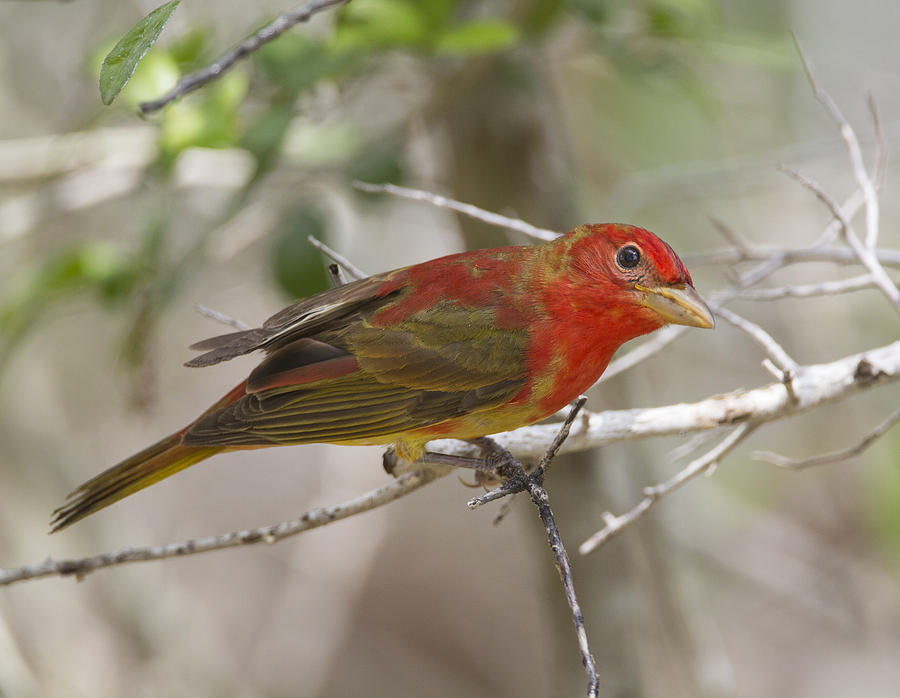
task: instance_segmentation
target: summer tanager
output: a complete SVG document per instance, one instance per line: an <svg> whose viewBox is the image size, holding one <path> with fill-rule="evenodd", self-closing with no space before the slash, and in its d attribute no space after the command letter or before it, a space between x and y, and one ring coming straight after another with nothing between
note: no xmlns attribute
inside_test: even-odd
<svg viewBox="0 0 900 698"><path fill-rule="evenodd" d="M583 225L548 243L463 252L352 282L297 302L268 319L260 328L213 337L191 347L206 352L188 362L187 366L208 366L260 349L268 355L243 381L188 426L94 477L76 489L55 513L53 531L65 527L118 500L219 452L257 447L322 442L345 444L392 444L400 457L415 462L432 438L469 439L534 423L560 410L596 382L621 344L669 323L711 328L714 320L681 260L665 242L644 229L622 224Z"/></svg>

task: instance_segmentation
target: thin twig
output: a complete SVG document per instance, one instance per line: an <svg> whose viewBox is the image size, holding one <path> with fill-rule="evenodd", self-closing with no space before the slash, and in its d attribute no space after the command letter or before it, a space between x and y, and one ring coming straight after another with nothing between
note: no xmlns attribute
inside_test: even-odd
<svg viewBox="0 0 900 698"><path fill-rule="evenodd" d="M573 617L578 643L582 656L582 662L589 679L587 694L588 698L597 698L599 691L599 678L594 659L590 650L582 611L575 592L571 565L550 507L547 491L533 479L529 479L531 498L538 510L547 534L549 544L556 558L559 574L564 588L566 599Z"/></svg>
<svg viewBox="0 0 900 698"><path fill-rule="evenodd" d="M619 516L606 512L602 515L606 525L578 547L581 554L587 554L593 551L639 519L651 508L663 498L693 478L714 468L720 459L735 447L755 429L756 425L746 422L737 427L712 449L702 456L693 461L671 479L657 486L645 488L642 500L626 513Z"/></svg>
<svg viewBox="0 0 900 698"><path fill-rule="evenodd" d="M860 261L871 273L875 282L897 311L900 314L900 291L884 270L873 250L860 242L851 223L835 200L816 182L787 166L780 164L779 169L789 175L811 191L829 208L834 216L840 221L844 237L846 241Z"/></svg>
<svg viewBox="0 0 900 698"><path fill-rule="evenodd" d="M237 319L199 304L195 304L194 309L200 314L215 321L225 325L230 326L238 330L243 331L251 329L250 326Z"/></svg>
<svg viewBox="0 0 900 698"><path fill-rule="evenodd" d="M754 285L789 263L802 260L792 259L784 253L779 251L769 259L739 277L738 285L743 287ZM839 220L831 219L820 236L809 248L816 249L832 245L835 239L841 232L841 225ZM857 189L847 198L842 207L848 217L852 218L865 202L865 198L861 190ZM747 257L754 255L754 250L746 249L740 251Z"/></svg>
<svg viewBox="0 0 900 698"><path fill-rule="evenodd" d="M769 462L779 467L795 470L799 470L842 461L861 454L873 443L897 423L900 422L900 409L897 409L858 443L845 449L806 459L796 459L788 457L769 451L754 451L751 455L752 459Z"/></svg>
<svg viewBox="0 0 900 698"><path fill-rule="evenodd" d="M542 480L546 471L569 435L572 424L587 400L586 396L580 396L571 406L565 420L560 426L549 447L544 453L537 467L529 476ZM498 487L468 501L467 505L469 509L474 509L507 496L523 491L523 483L514 478L510 479ZM508 451L499 446L493 439L477 439L473 443L484 444L484 447L508 453Z"/></svg>
<svg viewBox="0 0 900 698"><path fill-rule="evenodd" d="M587 397L581 394L572 404L568 414L561 426L556 436L544 455L539 462L535 472L540 476L546 473L562 445L568 437L573 422L587 401Z"/></svg>
<svg viewBox="0 0 900 698"><path fill-rule="evenodd" d="M363 279L369 277L366 273L357 267L345 257L328 246L313 235L309 235L307 239L310 244L319 250L326 256L335 262L343 268L345 272L355 280Z"/></svg>
<svg viewBox="0 0 900 698"><path fill-rule="evenodd" d="M802 285L789 286L765 289L739 289L735 291L735 296L747 300L762 301L780 300L786 298L806 298L827 295L833 295L873 288L875 283L870 273L845 279Z"/></svg>
<svg viewBox="0 0 900 698"><path fill-rule="evenodd" d="M606 369L598 382L603 382L637 365L662 350L683 334L688 328L682 325L669 325L655 333L648 339L609 363Z"/></svg>
<svg viewBox="0 0 900 698"><path fill-rule="evenodd" d="M184 77L168 92L159 98L141 103L139 108L144 115L160 109L180 97L220 77L238 62L255 52L265 44L277 38L295 25L307 21L316 14L324 10L346 4L350 0L316 0L281 15L237 46L224 54L215 62Z"/></svg>
<svg viewBox="0 0 900 698"><path fill-rule="evenodd" d="M827 110L836 124L847 149L851 164L851 168L866 202L866 234L865 243L867 248L873 249L877 241L879 224L879 204L875 187L865 167L859 142L854 131L829 93L818 85L811 65L797 37L792 35L807 77L815 97ZM845 232L847 227L844 223Z"/></svg>
<svg viewBox="0 0 900 698"><path fill-rule="evenodd" d="M796 372L800 365L786 353L783 347L770 335L758 325L720 306L710 303L710 308L715 314L746 333L764 349L768 355L783 372Z"/></svg>
<svg viewBox="0 0 900 698"><path fill-rule="evenodd" d="M852 250L844 247L832 246L795 248L758 247L746 252L733 248L729 248L682 255L683 261L690 266L718 264L733 264L742 262L765 261L775 256L783 257L784 264L791 264L801 262L828 262L840 264L863 264ZM872 252L882 265L900 269L900 249L878 249Z"/></svg>
<svg viewBox="0 0 900 698"><path fill-rule="evenodd" d="M402 198L418 201L423 201L438 207L452 210L489 224L513 230L543 241L552 240L560 236L558 232L534 226L520 219L512 218L430 192L389 184L376 184L359 181L354 181L353 185L356 189L370 193L385 193Z"/></svg>
<svg viewBox="0 0 900 698"><path fill-rule="evenodd" d="M569 411L556 436L548 449L541 459L535 471L541 478L547 471L552 461L556 456L563 443L568 437L573 422L587 401L587 397L582 395L572 404ZM500 510L493 520L493 525L499 525L510 509L509 504L512 500L508 500L501 505ZM470 508L474 508L471 501L467 504ZM513 491L513 495L518 494Z"/></svg>
<svg viewBox="0 0 900 698"><path fill-rule="evenodd" d="M79 580L94 570L130 562L157 560L258 543L274 543L286 538L378 507L400 498L442 476L443 472L427 469L422 469L407 473L381 487L337 505L313 509L292 520L265 527L233 532L217 536L190 540L159 546L123 549L119 551L80 559L62 560L47 560L39 564L17 568L0 569L0 586L40 577L53 576L76 576Z"/></svg>
<svg viewBox="0 0 900 698"><path fill-rule="evenodd" d="M687 439L677 446L671 449L667 456L670 463L675 463L685 458L705 445L711 440L715 439L718 435L718 431L704 431L693 435L691 438Z"/></svg>
<svg viewBox="0 0 900 698"><path fill-rule="evenodd" d="M597 698L599 689L599 678L594 660L588 642L583 615L575 590L571 565L549 502L549 497L543 485L545 471L569 433L569 428L586 400L583 395L573 405L567 419L542 458L539 467L530 474L509 452L492 439L484 438L474 440L491 461L498 463L497 470L508 478L513 491L527 491L538 511L545 528L549 544L556 558L557 567L574 623L579 647L582 655L582 662L589 679L587 694L589 698Z"/></svg>

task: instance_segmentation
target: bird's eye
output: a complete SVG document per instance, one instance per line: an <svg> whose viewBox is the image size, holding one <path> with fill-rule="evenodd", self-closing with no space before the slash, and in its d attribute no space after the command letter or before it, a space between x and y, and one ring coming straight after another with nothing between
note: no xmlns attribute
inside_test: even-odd
<svg viewBox="0 0 900 698"><path fill-rule="evenodd" d="M641 262L641 252L635 245L626 245L618 250L616 257L617 265L624 269L633 269Z"/></svg>

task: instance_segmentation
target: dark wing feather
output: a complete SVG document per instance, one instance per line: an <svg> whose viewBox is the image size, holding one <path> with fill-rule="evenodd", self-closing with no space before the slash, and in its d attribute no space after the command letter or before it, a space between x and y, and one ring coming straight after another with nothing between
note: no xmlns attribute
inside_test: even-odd
<svg viewBox="0 0 900 698"><path fill-rule="evenodd" d="M380 304L389 300L392 293L378 297L378 291L389 278L403 272L400 270L379 274L332 289L294 303L268 319L258 328L216 336L193 344L190 349L206 352L185 363L186 367L202 367L212 365L261 349L271 349L291 342L296 338L315 334L370 304Z"/></svg>

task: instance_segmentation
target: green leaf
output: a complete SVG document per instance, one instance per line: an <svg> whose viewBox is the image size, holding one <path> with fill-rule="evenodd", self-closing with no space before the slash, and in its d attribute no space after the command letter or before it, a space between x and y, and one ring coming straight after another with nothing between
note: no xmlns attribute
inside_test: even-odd
<svg viewBox="0 0 900 698"><path fill-rule="evenodd" d="M519 31L516 26L502 20L485 20L470 22L451 29L441 35L436 44L436 49L441 52L462 55L491 52L502 50L514 45L519 37Z"/></svg>
<svg viewBox="0 0 900 698"><path fill-rule="evenodd" d="M155 43L165 25L179 4L181 0L171 0L150 13L131 28L113 48L103 61L100 74L100 91L103 104L110 105L132 76L138 64L151 46Z"/></svg>

